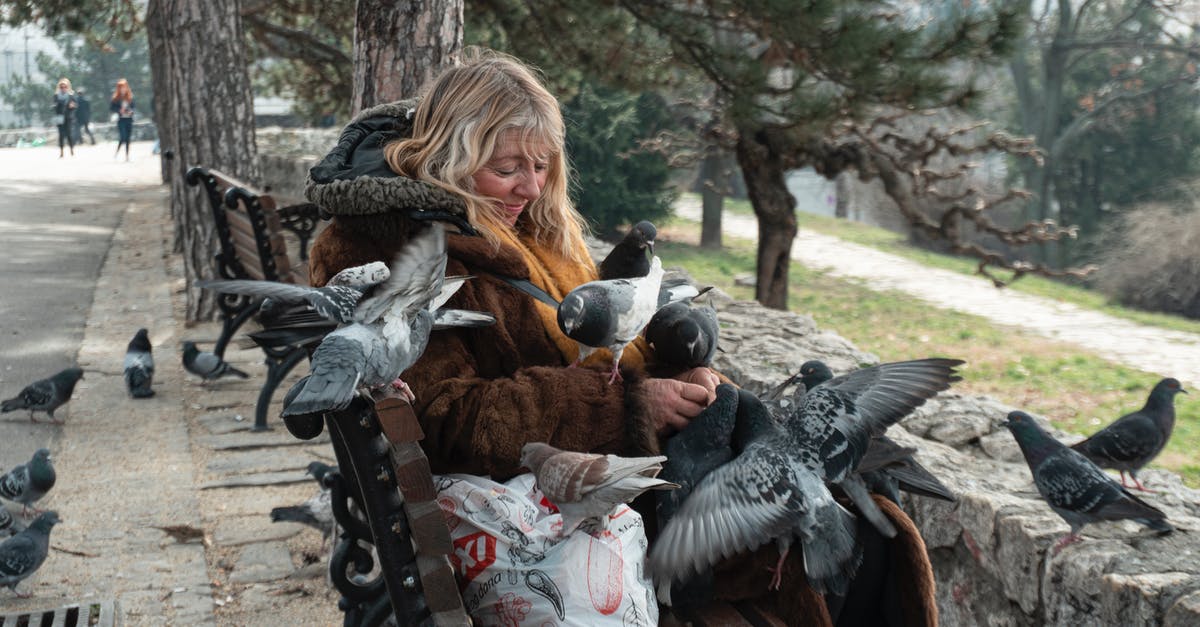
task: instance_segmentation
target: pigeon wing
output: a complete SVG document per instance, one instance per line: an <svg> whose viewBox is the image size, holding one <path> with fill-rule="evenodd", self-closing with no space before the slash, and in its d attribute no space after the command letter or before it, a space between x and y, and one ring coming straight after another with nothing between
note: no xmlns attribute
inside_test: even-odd
<svg viewBox="0 0 1200 627"><path fill-rule="evenodd" d="M0 543L0 578L23 578L33 572L41 563L46 555L40 553L37 542L29 532L22 532Z"/></svg>
<svg viewBox="0 0 1200 627"><path fill-rule="evenodd" d="M282 416L300 415L342 409L353 399L357 385L362 379L366 367L367 353L361 340L338 330L326 337L313 354L311 372L305 384L294 399L283 409Z"/></svg>
<svg viewBox="0 0 1200 627"><path fill-rule="evenodd" d="M406 311L426 306L442 291L447 260L445 231L441 225L435 223L415 237L409 240L390 265L390 277L377 287L373 295L360 303L356 316L358 322L369 323L379 320L386 312L397 306Z"/></svg>
<svg viewBox="0 0 1200 627"><path fill-rule="evenodd" d="M363 296L362 288L337 285L317 288L270 281L236 280L197 281L197 286L224 293L230 293L264 297L279 303L290 304L309 303L323 318L345 324L352 321L356 306Z"/></svg>
<svg viewBox="0 0 1200 627"><path fill-rule="evenodd" d="M22 502L29 488L30 480L28 466L24 464L20 464L11 469L9 472L0 477L0 496L13 501Z"/></svg>
<svg viewBox="0 0 1200 627"><path fill-rule="evenodd" d="M1111 463L1121 464L1135 463L1156 452L1162 445L1163 435L1151 418L1142 414L1131 414L1113 423L1072 448L1083 453L1098 463L1106 464Z"/></svg>
<svg viewBox="0 0 1200 627"><path fill-rule="evenodd" d="M43 379L34 382L22 389L20 396L26 407L33 408L40 408L48 406L55 399L57 394L56 385L52 379Z"/></svg>
<svg viewBox="0 0 1200 627"><path fill-rule="evenodd" d="M1163 518L1163 513L1131 495L1101 470L1078 452L1065 448L1045 458L1033 472L1036 485L1045 499L1054 509L1083 516L1085 521L1098 520L1115 520L1140 517Z"/></svg>
<svg viewBox="0 0 1200 627"><path fill-rule="evenodd" d="M805 497L797 488L798 483L793 476L795 462L776 449L757 443L728 463L712 471L701 481L660 533L651 549L649 569L660 588L674 580L683 581L710 568L721 560L757 547L790 532L794 519L802 514L806 508Z"/></svg>

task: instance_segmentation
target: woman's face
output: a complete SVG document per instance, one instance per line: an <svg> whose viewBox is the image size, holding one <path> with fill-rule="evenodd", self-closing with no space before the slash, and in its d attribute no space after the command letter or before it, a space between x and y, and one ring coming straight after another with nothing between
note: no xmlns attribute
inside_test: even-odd
<svg viewBox="0 0 1200 627"><path fill-rule="evenodd" d="M521 144L518 132L510 131L502 137L493 156L473 177L476 194L494 199L501 219L510 226L516 225L517 220L529 205L539 197L547 179L549 167L549 151L539 147L528 147Z"/></svg>
<svg viewBox="0 0 1200 627"><path fill-rule="evenodd" d="M65 83L60 83L58 86L58 90L61 92L66 92L69 88L69 86Z"/></svg>

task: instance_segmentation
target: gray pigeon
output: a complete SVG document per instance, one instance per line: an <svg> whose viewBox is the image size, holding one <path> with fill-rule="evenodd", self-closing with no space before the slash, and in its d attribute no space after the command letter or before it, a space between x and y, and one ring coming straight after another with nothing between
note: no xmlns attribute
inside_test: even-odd
<svg viewBox="0 0 1200 627"><path fill-rule="evenodd" d="M219 379L226 376L234 376L244 379L250 378L248 374L234 367L212 352L200 351L194 342L184 341L182 345L182 359L185 370L200 377L203 382Z"/></svg>
<svg viewBox="0 0 1200 627"><path fill-rule="evenodd" d="M1064 547L1080 539L1079 532L1087 523L1131 519L1163 534L1175 530L1167 521L1164 513L1134 496L1082 454L1064 445L1052 437L1029 415L1020 411L1010 412L1004 424L1012 433L1024 456L1039 492L1054 511L1070 525L1070 532L1054 545L1053 553L1057 554Z"/></svg>
<svg viewBox="0 0 1200 627"><path fill-rule="evenodd" d="M564 297L557 310L557 321L564 334L577 342L580 354L572 365L577 365L598 348L608 348L612 354L612 365L609 383L620 379L619 362L624 348L638 336L658 308L658 293L664 272L659 257L653 256L651 262L651 268L646 276L629 279L598 280L585 283L572 290Z"/></svg>
<svg viewBox="0 0 1200 627"><path fill-rule="evenodd" d="M416 398L398 378L423 354L432 330L449 327L475 327L493 324L495 320L489 313L443 310L442 306L469 277L444 277L447 258L445 228L435 222L410 240L390 265L390 277L357 303L349 323L326 335L312 356L310 375L297 384L300 388L281 413L284 417L314 414L345 408L360 388L377 389L390 384L411 399Z"/></svg>
<svg viewBox="0 0 1200 627"><path fill-rule="evenodd" d="M32 593L22 595L16 590L19 583L34 574L46 559L49 551L49 535L53 526L61 521L56 512L48 511L38 516L26 529L0 543L0 586L7 586L19 597L28 598Z"/></svg>
<svg viewBox="0 0 1200 627"><path fill-rule="evenodd" d="M154 363L147 329L143 328L138 330L128 345L123 364L124 378L129 395L134 398L145 398L154 396L155 392L151 388L154 372Z"/></svg>
<svg viewBox="0 0 1200 627"><path fill-rule="evenodd" d="M1149 492L1138 479L1137 472L1156 457L1166 445L1172 433L1175 422L1174 399L1178 393L1187 393L1175 378L1166 378L1155 384L1143 408L1123 416L1091 436L1071 447L1102 468L1117 469L1120 473L1122 486L1126 487L1125 475L1128 471L1136 489Z"/></svg>
<svg viewBox="0 0 1200 627"><path fill-rule="evenodd" d="M50 451L45 448L36 450L30 462L14 467L0 478L0 497L19 503L23 505L23 515L55 485L56 473L52 463Z"/></svg>
<svg viewBox="0 0 1200 627"><path fill-rule="evenodd" d="M954 493L914 458L915 449L901 446L885 435L881 434L872 437L863 458L858 464L857 471L871 490L885 496L899 504L899 489L915 494L953 502L958 500ZM833 373L825 363L819 360L810 360L803 364L796 375L788 379L773 394L778 397L781 391L794 381L798 380L800 384L791 400L795 402L802 402L803 394L833 378ZM789 399L783 399L784 405L789 404Z"/></svg>
<svg viewBox="0 0 1200 627"><path fill-rule="evenodd" d="M321 488L317 493L300 505L279 507L273 508L270 513L270 517L273 522L287 521L303 523L318 530L322 533L323 539L327 539L334 531L335 523L332 508L331 490L325 486L323 481L324 475L337 469L321 462L314 461L309 464L306 472L313 477Z"/></svg>
<svg viewBox="0 0 1200 627"><path fill-rule="evenodd" d="M794 433L781 427L757 398L742 390L738 399L736 423L732 437L738 455L706 474L663 528L651 548L648 569L658 590L660 601L671 605L671 585L706 572L722 560L775 540L781 553L770 588L777 589L781 586L782 566L796 537L803 547L805 574L814 591L845 594L862 555L856 544L856 517L838 504L817 472L811 456L806 457Z"/></svg>
<svg viewBox="0 0 1200 627"><path fill-rule="evenodd" d="M54 415L55 410L70 400L76 383L84 376L81 368L70 367L46 379L38 380L22 389L16 397L5 400L0 404L0 414L20 409L28 409L30 413L30 420L35 422L34 411L45 411L53 423L62 424Z"/></svg>
<svg viewBox="0 0 1200 627"><path fill-rule="evenodd" d="M685 300L667 304L656 312L647 325L644 334L647 341L654 347L656 360L666 365L687 369L703 366L710 366L718 348L719 326L715 309L709 304L695 306Z"/></svg>
<svg viewBox="0 0 1200 627"><path fill-rule="evenodd" d="M269 281L233 280L197 281L196 286L220 292L265 297L272 305L308 303L322 318L342 324L353 323L357 306L371 288L388 279L391 273L381 261L368 264L345 269L330 279L329 284L323 287L313 287Z"/></svg>
<svg viewBox="0 0 1200 627"><path fill-rule="evenodd" d="M7 537L15 534L27 527L22 523L22 519L14 516L7 506L0 502L0 537Z"/></svg>
<svg viewBox="0 0 1200 627"><path fill-rule="evenodd" d="M612 249L599 266L599 276L601 280L644 277L650 271L650 260L647 254L654 255L653 249L657 233L655 225L648 221L641 221L634 225L622 240Z"/></svg>
<svg viewBox="0 0 1200 627"><path fill-rule="evenodd" d="M960 380L953 369L965 362L956 359L930 358L910 361L886 363L855 371L817 384L804 393L803 400L790 411L781 416L784 427L790 431L816 466L821 478L840 487L870 522L886 537L894 537L897 531L871 498L863 478L855 472L870 446L871 440L939 392L948 389L951 383ZM802 374L812 362L802 365Z"/></svg>
<svg viewBox="0 0 1200 627"><path fill-rule="evenodd" d="M565 451L541 442L533 442L523 445L521 453L521 466L529 469L534 475L538 488L558 508L563 520L562 535L568 535L586 520L606 515L618 505L632 500L647 490L671 490L679 486L657 478L667 457L626 457Z"/></svg>

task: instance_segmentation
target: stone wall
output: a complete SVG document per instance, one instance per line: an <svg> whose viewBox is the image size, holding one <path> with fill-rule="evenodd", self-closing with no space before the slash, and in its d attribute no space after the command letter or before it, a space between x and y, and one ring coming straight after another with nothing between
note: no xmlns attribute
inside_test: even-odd
<svg viewBox="0 0 1200 627"><path fill-rule="evenodd" d="M1084 540L1051 557L1049 547L1070 528L1041 500L1014 440L1000 423L1012 408L989 397L944 393L887 432L901 444L919 448L918 459L961 497L955 503L905 495L904 506L925 537L937 581L940 618L943 625L1200 625L1200 536L1200 492L1186 488L1176 474L1151 469L1140 474L1157 493L1144 498L1166 512L1179 532L1160 538L1135 522L1094 524L1084 528ZM875 356L861 351L839 335L821 331L810 317L725 299L718 301L722 349L714 365L741 385L758 392L772 388L809 359L823 359L838 373L879 362ZM1061 439L1070 443L1081 438L1051 429Z"/></svg>
<svg viewBox="0 0 1200 627"><path fill-rule="evenodd" d="M923 533L935 571L941 623L948 626L1101 625L1200 625L1200 515L1200 492L1184 487L1177 475L1152 469L1140 474L1158 492L1145 498L1165 511L1179 532L1159 538L1133 522L1094 524L1084 529L1085 540L1052 557L1048 547L1069 528L1037 495L1029 473L1010 434L999 424L1012 408L988 397L947 393L935 398L888 432L897 442L920 449L917 459L960 495L957 504L906 495L904 506ZM740 385L759 394L776 386L808 359L823 359L838 373L879 361L836 334L821 330L810 316L763 308L754 302L738 302L714 289L722 336L714 366ZM302 189L302 175L336 139L336 132L278 133L259 144L266 180L277 189ZM609 246L592 241L593 255L602 256ZM286 154L270 153L273 145L287 146ZM1073 438L1052 429L1063 440Z"/></svg>

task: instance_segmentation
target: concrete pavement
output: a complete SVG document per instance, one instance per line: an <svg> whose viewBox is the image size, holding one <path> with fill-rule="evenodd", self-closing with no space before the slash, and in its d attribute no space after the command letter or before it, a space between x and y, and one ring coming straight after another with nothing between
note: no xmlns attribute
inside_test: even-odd
<svg viewBox="0 0 1200 627"><path fill-rule="evenodd" d="M316 489L302 470L313 459L332 461L328 443L299 443L274 421L275 431L250 433L254 403L265 372L260 350L231 347L225 358L253 375L251 380L200 384L182 371L179 345L188 338L210 348L220 329L215 323L184 327L181 261L169 251L171 231L166 187L159 184L159 165L147 142L133 145L133 162L111 161L111 146L78 146L76 160L58 160L57 149L0 149L0 184L27 185L34 200L63 189L112 187L125 193L74 199L81 213L90 214L106 203L117 203L110 244L94 279L94 294L74 283L68 291L77 302L90 301L83 324L55 339L76 344L75 360L86 372L71 401L59 413L65 424L48 437L58 476L57 484L39 505L58 511L64 521L51 534L52 553L37 574L18 588L28 600L0 589L0 616L30 616L34 625L42 611L75 604L115 602L119 625L230 625L337 624L341 618L320 566L320 534L300 525L271 523L267 514L273 506L300 503ZM155 398L134 400L124 390L120 363L128 340L142 326L149 329L156 359ZM26 442L0 441L0 459L24 461L31 452ZM56 265L41 257L27 261L50 278ZM2 391L16 393L9 381L28 377L7 373ZM195 532L196 538L175 539L167 529Z"/></svg>

